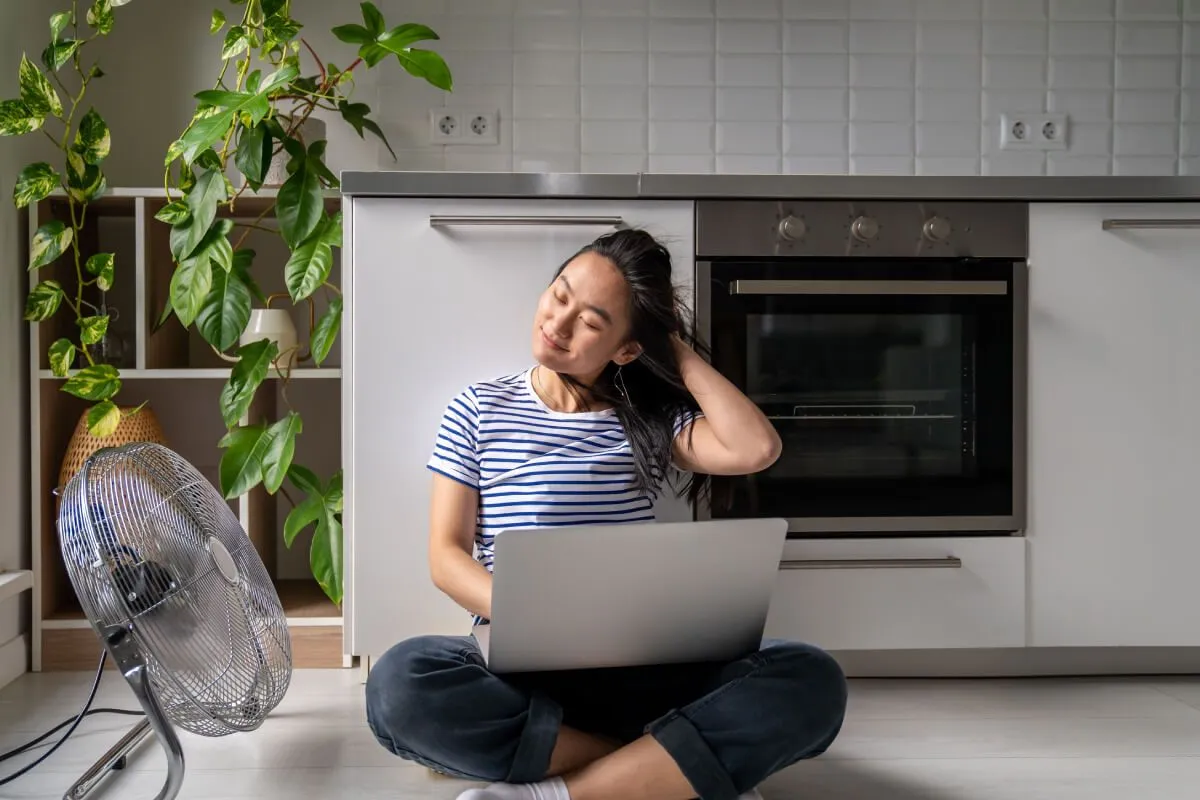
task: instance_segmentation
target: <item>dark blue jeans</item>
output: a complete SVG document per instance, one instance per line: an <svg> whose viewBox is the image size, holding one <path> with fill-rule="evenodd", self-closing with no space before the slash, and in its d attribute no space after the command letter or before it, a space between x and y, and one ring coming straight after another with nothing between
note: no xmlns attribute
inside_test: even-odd
<svg viewBox="0 0 1200 800"><path fill-rule="evenodd" d="M395 644L371 669L366 688L366 719L379 742L394 754L452 776L475 780L531 783L545 778L560 724L627 743L649 732L674 759L701 800L733 800L785 766L824 753L841 730L847 699L847 683L837 662L822 650L803 644L769 641L758 651L731 663L568 671L498 676L487 670L474 637L425 636Z"/></svg>

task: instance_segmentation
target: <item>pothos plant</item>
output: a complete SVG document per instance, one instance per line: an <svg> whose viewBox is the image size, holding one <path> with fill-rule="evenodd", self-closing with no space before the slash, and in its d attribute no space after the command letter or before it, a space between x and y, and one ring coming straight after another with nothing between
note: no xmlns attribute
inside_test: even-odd
<svg viewBox="0 0 1200 800"><path fill-rule="evenodd" d="M196 93L197 107L191 122L167 151L164 181L169 201L155 217L171 227L169 239L175 266L161 324L172 316L186 328L193 326L215 351L238 359L220 395L220 411L227 427L219 469L221 491L230 499L262 485L268 493L284 492L293 506L284 523L285 544L290 548L298 533L315 524L309 556L311 570L326 595L340 606L343 594L341 469L324 480L293 460L296 439L303 429L302 417L291 407L277 419L246 419L255 394L272 369L284 383L284 402L291 361L270 339L238 345L250 317L253 298L263 298L250 271L256 253L244 244L251 230L277 231L291 253L281 270L292 302L311 302L318 292L327 296L327 309L312 328L307 346L317 366L326 359L340 327L343 309L342 293L330 281L334 250L342 241L341 213L328 213L325 196L340 186L325 161L326 140L306 140L304 123L318 110L339 116L362 137L369 131L392 150L367 104L351 100L356 70L372 68L394 58L407 73L447 92L452 89L451 73L440 54L413 45L440 38L427 26L411 23L390 27L371 2L360 3L363 24L340 25L331 31L340 42L356 46L355 58L344 69L322 59L301 33L303 25L291 15L292 0L229 0L237 13L232 21L219 9L212 12L211 34L223 33L220 71L213 88ZM236 222L237 201L247 194L260 194L266 205L252 222ZM261 192L276 158L286 158L286 177L276 191ZM237 188L226 175L230 161L244 177ZM285 487L289 483L303 497L298 502Z"/></svg>
<svg viewBox="0 0 1200 800"><path fill-rule="evenodd" d="M49 344L48 359L54 376L67 377L62 390L92 403L87 412L87 425L95 435L106 437L116 430L125 412L113 402L122 385L116 367L97 362L95 349L106 337L110 318L104 307L88 300L111 289L116 276L113 253L95 253L84 259L80 235L87 221L89 205L105 194L108 185L102 166L111 149L110 129L96 109L84 104L89 85L104 74L97 64L85 62L85 49L99 37L109 36L115 26L115 10L131 0L94 0L81 16L79 2L72 0L69 10L54 13L49 19L50 40L36 64L24 53L19 66L19 97L0 101L0 137L42 133L64 159L57 167L45 161L28 164L18 175L12 195L17 209L38 203L61 189L67 204L68 218L42 223L32 238L28 268L33 274L32 287L25 300L24 319L31 322L45 321L61 311L73 317L77 332L70 338L62 337ZM74 280L37 279L38 271L63 257L73 262ZM84 367L68 377L69 370L81 359Z"/></svg>

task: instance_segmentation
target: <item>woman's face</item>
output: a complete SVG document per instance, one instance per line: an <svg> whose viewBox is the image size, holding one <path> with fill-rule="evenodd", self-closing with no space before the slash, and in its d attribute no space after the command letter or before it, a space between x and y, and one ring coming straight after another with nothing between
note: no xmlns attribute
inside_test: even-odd
<svg viewBox="0 0 1200 800"><path fill-rule="evenodd" d="M611 361L621 365L634 361L641 349L628 339L630 328L628 285L614 264L605 257L592 253L584 253L573 259L542 294L537 307L532 334L532 348L535 359L548 369L573 376L589 384Z"/></svg>

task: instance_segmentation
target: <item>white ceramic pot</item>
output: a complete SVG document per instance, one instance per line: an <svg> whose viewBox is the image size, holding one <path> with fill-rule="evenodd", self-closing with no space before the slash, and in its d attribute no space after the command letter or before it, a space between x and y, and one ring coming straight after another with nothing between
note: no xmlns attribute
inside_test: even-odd
<svg viewBox="0 0 1200 800"><path fill-rule="evenodd" d="M291 157L286 150L281 150L272 159L263 182L263 187L280 187L289 177L286 166ZM299 128L299 135L306 147L315 142L326 138L326 125L324 121L317 118L311 117ZM280 123L286 127L291 124L289 119L281 116Z"/></svg>
<svg viewBox="0 0 1200 800"><path fill-rule="evenodd" d="M272 364L279 370L289 370L295 367L298 360L299 351L298 332L289 312L285 309L251 309L249 320L238 342L242 346L265 339L276 342L278 355ZM225 361L237 362L238 358L220 354Z"/></svg>

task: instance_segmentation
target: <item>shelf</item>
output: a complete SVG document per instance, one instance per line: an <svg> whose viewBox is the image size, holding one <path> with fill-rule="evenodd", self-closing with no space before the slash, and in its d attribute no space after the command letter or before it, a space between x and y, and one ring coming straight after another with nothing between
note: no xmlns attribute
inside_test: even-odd
<svg viewBox="0 0 1200 800"><path fill-rule="evenodd" d="M121 380L155 379L228 380L230 373L230 369L210 368L161 368L157 369L120 369ZM334 380L342 378L340 368L305 368L292 370L288 379L319 379ZM44 380L66 380L49 370L39 370L38 377ZM282 377L273 369L268 372L267 380L278 380ZM69 375L75 374L76 370L72 370Z"/></svg>
<svg viewBox="0 0 1200 800"><path fill-rule="evenodd" d="M32 589L34 581L32 571L26 570L0 572L0 603L23 592ZM331 602L329 607L333 607Z"/></svg>

